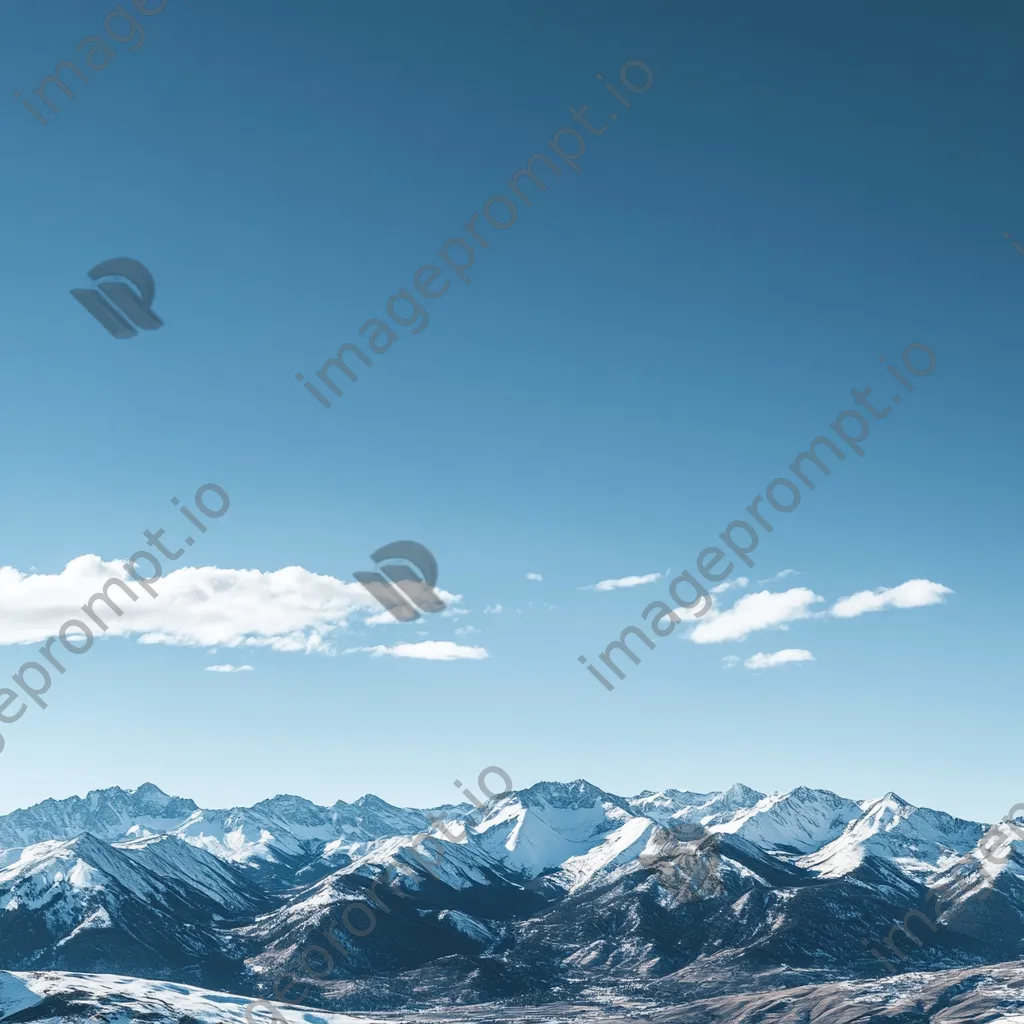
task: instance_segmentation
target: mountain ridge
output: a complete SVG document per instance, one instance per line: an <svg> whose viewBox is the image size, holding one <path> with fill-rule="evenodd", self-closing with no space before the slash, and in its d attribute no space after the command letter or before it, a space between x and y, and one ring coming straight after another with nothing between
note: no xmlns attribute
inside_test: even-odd
<svg viewBox="0 0 1024 1024"><path fill-rule="evenodd" d="M806 984L883 977L887 971L940 970L1003 963L1024 955L1024 828L973 822L909 803L893 794L857 801L811 786L767 795L740 783L710 793L666 788L622 797L580 779L509 790L478 808L468 803L409 809L371 794L325 806L294 794L276 794L247 807L208 809L147 783L130 791L115 786L62 800L50 799L0 817L0 966L14 970L130 974L266 997L278 976L300 972L303 950L332 948L329 972L301 982L304 1004L332 1011L400 1008L440 1002L544 1001L587 997L606 988L654 1001L691 991L694 977L722 977L722 992L798 977ZM991 869L984 842L994 843L999 867ZM359 925L341 927L355 909Z"/></svg>

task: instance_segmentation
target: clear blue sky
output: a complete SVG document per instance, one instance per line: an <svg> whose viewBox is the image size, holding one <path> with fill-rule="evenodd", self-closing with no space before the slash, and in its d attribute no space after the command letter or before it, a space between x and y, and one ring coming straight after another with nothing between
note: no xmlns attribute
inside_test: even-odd
<svg viewBox="0 0 1024 1024"><path fill-rule="evenodd" d="M103 640L53 683L48 706L3 729L0 811L94 787L150 781L207 805L246 803L283 791L326 802L372 791L397 803L439 803L486 765L500 764L517 784L583 777L609 789L825 786L857 798L894 790L913 802L993 820L1023 797L1015 740L1022 701L1018 652L1019 401L1024 260L1002 236L1024 238L1021 11L1008 6L745 4L707 10L675 4L371 4L167 1L135 53L124 46L44 128L11 97L3 109L5 397L1 409L6 500L0 509L0 564L51 575L83 553L123 559L160 526L182 539L171 499L212 480L227 488L233 504L178 564L272 571L294 565L348 582L377 546L406 537L426 543L469 616L339 631L334 655ZM665 581L604 592L579 589L605 579L683 570L866 384L884 401L899 389L881 366L915 341L932 347L939 365L828 479L761 541L748 587L793 568L766 588L809 587L826 601L923 578L953 590L944 603L838 619L808 619L721 645L667 638L609 694L580 668L666 590ZM585 103L596 126L620 109L614 123L505 232L487 231L471 279L429 303L430 327L402 337L327 411L298 385L385 303L564 124ZM25 94L102 24L111 0L43 0L2 7L8 86ZM111 339L69 295L96 263L124 255L152 270L162 331ZM442 662L340 653L346 647L416 642L427 638L486 647L488 659ZM655 83L625 110L603 89L632 58L650 66ZM805 648L816 660L754 672L721 660ZM0 647L7 679L38 645ZM253 665L237 675L203 671L213 661Z"/></svg>

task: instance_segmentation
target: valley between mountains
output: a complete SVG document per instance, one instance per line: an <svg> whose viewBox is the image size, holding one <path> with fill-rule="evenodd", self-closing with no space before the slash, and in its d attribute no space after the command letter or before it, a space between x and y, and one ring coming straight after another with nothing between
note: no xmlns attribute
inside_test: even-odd
<svg viewBox="0 0 1024 1024"><path fill-rule="evenodd" d="M324 807L295 796L278 796L249 807L209 810L148 784L131 791L114 788L38 805L0 817L0 1005L5 1021L127 1019L240 1022L252 996L281 1001L287 1020L340 1024L346 1014L393 1020L524 1020L641 1019L675 1021L1015 1020L1024 1021L1024 844L1006 823L976 823L910 804L894 794L859 801L809 787L769 796L742 785L710 794L668 790L621 797L581 781L542 783L506 794L473 816L471 804L419 809L394 806L373 795ZM309 946L334 949L332 973L316 979L302 964ZM352 932L338 923L356 903L376 908L375 925L366 935L366 913L351 911ZM280 975L295 980L283 1002L270 993ZM323 974L324 959L314 952L304 962ZM984 839L999 860L981 854Z"/></svg>

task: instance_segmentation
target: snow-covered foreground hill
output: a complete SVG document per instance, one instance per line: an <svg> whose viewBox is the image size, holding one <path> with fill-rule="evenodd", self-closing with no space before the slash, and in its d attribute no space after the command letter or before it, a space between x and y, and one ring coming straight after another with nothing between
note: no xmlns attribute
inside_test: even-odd
<svg viewBox="0 0 1024 1024"><path fill-rule="evenodd" d="M145 1020L153 1023L191 1021L200 1024L247 1024L245 1012L251 1001L247 998L163 981L153 981L125 976L51 972L27 973L0 972L0 1011L5 1021L94 1021L127 1022ZM313 1014L280 1004L279 1013L291 1024L379 1024L379 1019L320 1012ZM259 1008L253 1012L253 1019L259 1023L275 1020L265 1009Z"/></svg>
<svg viewBox="0 0 1024 1024"><path fill-rule="evenodd" d="M868 982L914 971L980 970L1024 957L1024 827L967 821L909 803L894 794L860 801L805 787L767 796L740 784L712 794L667 789L623 798L580 780L509 792L476 814L470 805L401 809L373 795L324 807L295 796L278 796L248 808L207 810L148 784L132 791L113 788L0 816L0 968L70 978L88 975L129 975L165 992L196 986L244 996L267 995L281 974L297 979L288 996L317 1011L361 1013L491 1004L585 1006L686 1007L695 1000L751 998L768 990ZM313 955L315 978L303 956L314 945L328 952Z"/></svg>
<svg viewBox="0 0 1024 1024"><path fill-rule="evenodd" d="M895 1024L922 1021L951 1024L986 1021L990 1024L1024 1024L1024 970L1020 964L1003 964L983 970L959 970L902 975L897 980L830 983L701 998L673 1008L612 997L602 1004L552 1004L534 1007L493 1004L426 1011L356 1016L275 1003L276 1018L261 1006L252 1013L256 1024L276 1020L278 1024L477 1024L608 1024L613 1021L670 1024L799 1024L815 1021L839 1024L891 1021ZM8 1024L131 1024L136 1021L163 1024L247 1024L245 997L166 982L111 975L0 972L0 1017Z"/></svg>

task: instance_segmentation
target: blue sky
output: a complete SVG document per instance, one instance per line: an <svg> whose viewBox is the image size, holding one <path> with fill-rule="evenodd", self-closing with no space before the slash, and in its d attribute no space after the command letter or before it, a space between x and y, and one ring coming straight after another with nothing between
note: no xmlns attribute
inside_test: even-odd
<svg viewBox="0 0 1024 1024"><path fill-rule="evenodd" d="M1021 701L1014 631L1022 609L1017 584L1019 327L1024 261L1002 234L1024 239L1019 179L1024 153L1013 115L1022 84L1017 10L985 15L947 3L905 8L687 10L677 5L345 6L310 1L288 14L271 2L206 6L169 0L134 53L123 44L44 128L11 97L6 107L6 213L4 467L0 564L13 567L0 588L5 660L13 673L68 616L66 565L83 554L123 560L161 526L179 543L189 527L170 503L212 480L230 492L231 506L176 564L202 570L137 614L137 632L96 642L4 736L0 811L105 785L151 782L211 806L293 791L325 803L371 790L397 803L438 803L494 763L520 785L581 776L609 789L823 786L857 798L893 790L915 803L994 820L1021 798L1011 739ZM798 508L761 539L747 586L719 595L722 612L747 593L770 591L766 606L825 613L841 598L924 579L951 591L927 606L793 619L735 640L698 644L680 627L608 693L581 668L666 591L667 579L606 590L583 589L604 580L683 571L867 384L883 402L900 389L881 366L916 341L933 349L938 366ZM299 385L386 303L509 179L585 103L595 126L621 110L607 130L502 232L487 227L471 278L429 302L430 326L401 338L327 411ZM349 585L377 547L405 537L428 545L459 614L370 626ZM49 2L3 9L9 88L26 94L86 36L102 32L110 1ZM161 330L115 341L70 296L97 262L131 256L153 271ZM219 578L226 636L310 636L318 594L311 573L348 609L310 652L201 642L213 620L182 596ZM488 657L443 661L344 650L431 641L485 648ZM629 59L648 64L654 84L624 109L603 88ZM785 649L809 650L815 660L756 670L741 662ZM211 570L301 569L292 578L219 575ZM241 673L205 671L211 664L252 665Z"/></svg>

